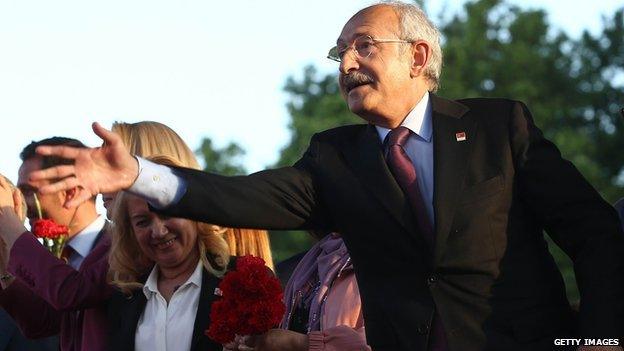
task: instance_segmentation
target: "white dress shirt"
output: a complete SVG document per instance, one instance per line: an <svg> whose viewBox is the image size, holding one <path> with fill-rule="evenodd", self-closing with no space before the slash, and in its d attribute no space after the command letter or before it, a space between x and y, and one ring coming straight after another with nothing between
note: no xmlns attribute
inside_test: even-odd
<svg viewBox="0 0 624 351"><path fill-rule="evenodd" d="M95 220L67 242L66 245L74 249L68 258L68 264L77 271L86 257L91 251L100 232L103 228L106 222L104 216L99 215Z"/></svg>
<svg viewBox="0 0 624 351"><path fill-rule="evenodd" d="M173 294L168 304L164 298L158 290L158 268L154 266L143 288L143 292L148 300L138 323L135 335L135 351L186 351L190 350L200 295L203 267L200 259L195 270L186 282L179 287Z"/></svg>

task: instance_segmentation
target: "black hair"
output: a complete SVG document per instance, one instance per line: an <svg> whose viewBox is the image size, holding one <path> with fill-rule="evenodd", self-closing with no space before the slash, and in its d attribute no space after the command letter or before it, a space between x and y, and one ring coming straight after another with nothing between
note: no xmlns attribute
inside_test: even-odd
<svg viewBox="0 0 624 351"><path fill-rule="evenodd" d="M44 169L59 165L63 165L74 164L73 160L66 159L56 156L42 156L37 154L35 150L40 146L67 146L81 148L86 148L86 145L76 139L56 136L54 137L48 138L38 141L33 141L22 150L20 154L21 161L25 161L37 157L41 157L42 160L41 169Z"/></svg>

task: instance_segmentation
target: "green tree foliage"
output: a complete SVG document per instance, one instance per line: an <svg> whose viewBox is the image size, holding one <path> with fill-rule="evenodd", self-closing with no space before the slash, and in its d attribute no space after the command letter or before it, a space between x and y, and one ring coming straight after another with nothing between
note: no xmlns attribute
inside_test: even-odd
<svg viewBox="0 0 624 351"><path fill-rule="evenodd" d="M524 10L500 0L468 1L461 12L438 24L443 36L444 67L439 95L451 98L486 96L507 97L524 101L529 106L537 123L548 137L557 144L566 158L570 159L598 190L611 202L622 195L624 155L624 121L617 110L624 106L624 31L623 10L618 11L609 19L605 19L602 31L595 36L585 31L581 38L573 39L561 32L556 33L551 30L545 12L540 10ZM349 113L339 92L335 74L320 76L313 67L305 67L303 79L288 78L285 89L291 98L287 105L291 118L289 127L292 136L288 145L282 149L278 165L289 165L295 162L304 152L313 133L336 126L362 122ZM550 246L568 285L568 295L573 302L579 299L570 260L554 244ZM278 235L271 240L290 240L288 235ZM291 252L296 252L296 239L290 247Z"/></svg>
<svg viewBox="0 0 624 351"><path fill-rule="evenodd" d="M320 76L313 66L306 66L304 70L303 78L299 81L291 77L287 79L284 90L288 93L290 98L287 104L287 109L291 117L288 128L291 134L290 142L281 151L277 166L291 165L299 159L308 146L310 139L314 133L342 125L357 123L362 123L361 119L351 113L346 106L344 99L340 95L337 78L335 74Z"/></svg>
<svg viewBox="0 0 624 351"><path fill-rule="evenodd" d="M348 109L343 99L340 95L337 79L334 74L320 76L314 67L310 66L304 68L302 80L288 79L284 89L289 94L290 100L286 105L291 118L288 128L291 134L290 142L281 150L279 160L276 166L286 166L291 165L297 161L305 151L313 134L337 126L362 122L359 118L353 115ZM270 231L270 237L273 254L276 262L283 260L310 247L314 241L309 234L299 231Z"/></svg>
<svg viewBox="0 0 624 351"><path fill-rule="evenodd" d="M210 172L226 175L242 175L247 173L246 169L242 166L240 158L246 153L237 143L231 142L226 146L222 148L216 148L210 138L206 137L202 141L200 148L195 153L204 160L205 165L204 170Z"/></svg>
<svg viewBox="0 0 624 351"><path fill-rule="evenodd" d="M594 37L586 31L579 40L572 40L564 33L550 34L545 12L538 10L524 10L499 0L482 0L466 3L464 15L456 15L441 27L445 40L444 48L445 62L440 95L452 98L483 96L508 97L524 101L530 108L537 123L548 137L559 146L564 156L572 161L587 178L611 201L622 195L622 189L617 180L624 164L622 149L624 138L621 130L623 121L617 110L623 103L623 55L624 39L622 11L618 11L610 21L605 21L603 32Z"/></svg>

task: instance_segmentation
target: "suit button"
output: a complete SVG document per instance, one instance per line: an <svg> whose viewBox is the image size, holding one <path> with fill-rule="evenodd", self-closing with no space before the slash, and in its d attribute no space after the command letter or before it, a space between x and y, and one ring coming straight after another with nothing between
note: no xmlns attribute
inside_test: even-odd
<svg viewBox="0 0 624 351"><path fill-rule="evenodd" d="M423 323L423 324L418 325L417 330L418 333L424 335L428 333L429 327L428 325Z"/></svg>
<svg viewBox="0 0 624 351"><path fill-rule="evenodd" d="M437 275L435 274L433 274L429 276L427 280L428 285L433 285L437 283L439 279Z"/></svg>

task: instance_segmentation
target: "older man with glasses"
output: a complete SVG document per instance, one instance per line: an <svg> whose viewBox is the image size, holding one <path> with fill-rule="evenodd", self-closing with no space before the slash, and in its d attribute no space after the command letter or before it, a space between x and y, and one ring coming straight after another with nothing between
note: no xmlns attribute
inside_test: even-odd
<svg viewBox="0 0 624 351"><path fill-rule="evenodd" d="M362 299L367 340L374 350L552 350L556 339L572 337L618 339L624 331L624 240L615 212L534 124L529 110L521 101L477 98L452 101L436 96L442 65L439 32L415 5L392 2L373 5L358 12L346 23L329 57L340 62L340 86L350 110L369 124L342 127L315 134L305 155L294 166L232 178L185 169L160 167L126 153L116 136L95 123L94 130L106 142L102 148L83 150L60 147L38 149L41 154L53 154L75 159L76 166L58 167L32 175L35 179L71 176L65 180L41 189L43 193L79 185L88 190L85 198L92 194L127 189L148 199L156 211L224 225L280 229L327 228L341 233L353 260ZM582 296L577 319L567 300L562 277L546 245L543 230L572 258ZM277 349L265 343L255 349ZM80 202L79 198L68 202L69 207Z"/></svg>

